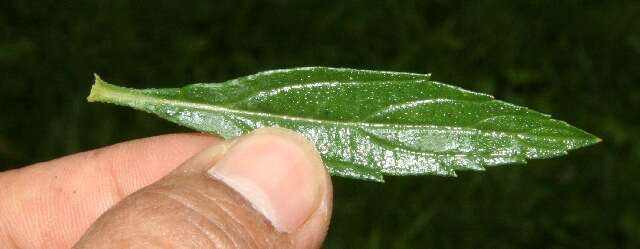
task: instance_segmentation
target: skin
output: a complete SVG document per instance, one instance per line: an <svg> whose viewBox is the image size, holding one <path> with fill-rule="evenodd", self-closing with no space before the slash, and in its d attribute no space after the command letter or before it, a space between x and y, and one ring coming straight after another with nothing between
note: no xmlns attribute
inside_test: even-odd
<svg viewBox="0 0 640 249"><path fill-rule="evenodd" d="M4 248L257 248L319 248L326 235L331 215L332 194L330 178L324 168L315 149L300 137L282 129L265 129L232 141L201 134L172 134L134 140L33 165L19 169L0 173L0 245ZM256 179L266 195L253 195L254 191L227 184L230 179ZM266 178L253 168L242 169L257 162L265 165L257 169L272 173L272 178Z"/></svg>

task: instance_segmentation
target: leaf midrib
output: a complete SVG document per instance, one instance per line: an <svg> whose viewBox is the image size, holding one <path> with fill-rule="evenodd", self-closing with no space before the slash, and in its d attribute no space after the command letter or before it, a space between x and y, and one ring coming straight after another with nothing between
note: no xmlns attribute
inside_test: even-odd
<svg viewBox="0 0 640 249"><path fill-rule="evenodd" d="M323 124L329 124L339 126L355 127L357 128L362 126L373 127L380 127L384 128L388 127L395 128L399 127L404 128L422 128L426 129L430 128L444 130L453 130L473 132L495 132L510 135L538 138L554 138L580 140L575 138L569 138L565 136L553 135L545 135L545 136L514 132L490 130L482 130L477 128L453 126L427 125L388 124L381 123L351 122L323 120L259 112L232 109L217 105L199 103L183 100L171 100L150 96L145 94L141 94L143 90L120 87L104 82L106 91L102 91L96 99L106 102L133 107L130 103L134 103L139 104L143 102L154 104L163 104L176 106L186 108L191 108L215 112L219 112L234 113L295 121L302 121Z"/></svg>

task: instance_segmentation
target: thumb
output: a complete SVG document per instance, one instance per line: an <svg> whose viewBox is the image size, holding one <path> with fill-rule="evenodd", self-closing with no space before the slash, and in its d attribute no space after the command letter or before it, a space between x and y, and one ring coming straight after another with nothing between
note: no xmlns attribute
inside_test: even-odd
<svg viewBox="0 0 640 249"><path fill-rule="evenodd" d="M205 149L159 181L134 193L103 214L91 227L74 248L144 248L148 247L175 248L319 248L325 238L331 214L332 198L331 181L315 148L302 137L293 132L278 128L263 128L244 136Z"/></svg>

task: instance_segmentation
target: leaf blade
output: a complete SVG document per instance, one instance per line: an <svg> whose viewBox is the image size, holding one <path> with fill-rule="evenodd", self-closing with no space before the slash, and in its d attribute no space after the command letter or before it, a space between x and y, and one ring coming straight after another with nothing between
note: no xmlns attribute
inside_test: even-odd
<svg viewBox="0 0 640 249"><path fill-rule="evenodd" d="M200 131L216 133L226 138L240 135L261 127L278 126L298 131L316 145L331 172L337 175L379 181L383 181L382 175L404 175L427 174L454 176L456 170L483 170L486 166L526 162L526 159L545 158L566 154L568 150L575 149L599 142L598 138L564 122L552 119L547 115L494 99L489 95L473 92L430 80L430 75L318 67L283 70L273 70L220 83L200 83L178 88L138 90L111 85L97 77L88 100L118 104L153 113L165 119Z"/></svg>

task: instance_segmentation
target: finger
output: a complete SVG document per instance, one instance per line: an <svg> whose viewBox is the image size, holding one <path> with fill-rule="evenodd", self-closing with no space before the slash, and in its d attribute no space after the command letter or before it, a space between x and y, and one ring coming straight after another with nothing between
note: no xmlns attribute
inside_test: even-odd
<svg viewBox="0 0 640 249"><path fill-rule="evenodd" d="M104 212L126 196L164 176L195 154L213 143L221 140L209 135L192 133L165 135L130 141L99 149L81 153L15 170L1 173L0 178L0 243L12 243L18 248L70 248L95 220Z"/></svg>
<svg viewBox="0 0 640 249"><path fill-rule="evenodd" d="M326 234L331 214L332 196L331 181L315 148L303 138L295 133L282 129L268 128L206 149L157 182L131 195L100 217L78 243L75 248L122 248L151 247L174 248L319 248Z"/></svg>

